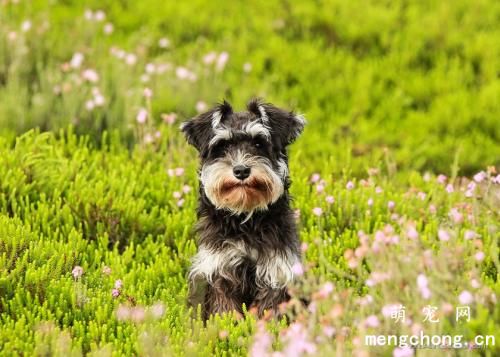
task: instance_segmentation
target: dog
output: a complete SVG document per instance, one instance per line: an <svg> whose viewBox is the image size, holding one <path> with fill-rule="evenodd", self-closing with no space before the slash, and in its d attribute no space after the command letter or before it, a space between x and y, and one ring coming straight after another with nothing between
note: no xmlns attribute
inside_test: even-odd
<svg viewBox="0 0 500 357"><path fill-rule="evenodd" d="M288 300L287 285L294 279L293 266L301 261L300 245L293 212L290 206L289 188L290 184L287 148L303 131L305 120L303 116L281 109L253 98L247 105L247 112L234 112L230 104L226 101L182 124L181 129L190 144L197 149L201 163L199 174L200 187L196 230L199 238L197 254L193 258L189 278L189 303L196 308L201 303L202 317L206 320L213 314L234 311L243 314L243 304L248 308L256 310L261 317L266 310L277 312L279 304Z"/></svg>

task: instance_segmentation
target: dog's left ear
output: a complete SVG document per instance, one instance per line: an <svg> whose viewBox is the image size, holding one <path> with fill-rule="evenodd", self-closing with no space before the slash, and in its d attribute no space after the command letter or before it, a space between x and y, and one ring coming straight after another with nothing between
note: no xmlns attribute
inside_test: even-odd
<svg viewBox="0 0 500 357"><path fill-rule="evenodd" d="M223 103L217 105L207 112L200 114L188 121L182 123L180 127L181 130L185 135L189 144L193 145L202 156L206 150L210 141L214 134L214 130L217 130L222 125L225 118L232 113L232 106L224 100Z"/></svg>
<svg viewBox="0 0 500 357"><path fill-rule="evenodd" d="M271 104L267 103L262 103L258 100L253 100L248 103L248 110L258 116L262 121L264 125L270 126L273 133L279 137L282 145L286 146L294 142L299 137L303 130L306 123L306 121L303 115L297 114L292 111L288 111L278 108Z"/></svg>

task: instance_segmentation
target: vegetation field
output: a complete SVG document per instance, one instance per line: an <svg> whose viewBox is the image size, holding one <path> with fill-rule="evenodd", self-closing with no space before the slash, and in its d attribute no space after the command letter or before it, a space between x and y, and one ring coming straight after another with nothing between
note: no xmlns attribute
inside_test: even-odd
<svg viewBox="0 0 500 357"><path fill-rule="evenodd" d="M418 1L160 1L0 0L0 356L176 356L247 355L258 356L442 356L469 355L496 356L500 354L499 262L500 171L500 2L492 0ZM293 267L298 278L290 290L292 299L281 307L283 319L267 315L260 320L250 311L242 317L231 314L213 316L206 324L187 305L187 273L196 248L195 224L198 186L198 158L179 130L179 124L226 98L238 110L253 96L304 114L309 123L290 151L291 192L302 244L303 264ZM451 336L451 342L441 341L440 348L415 348L405 336ZM397 336L399 343L370 347L369 336Z"/></svg>

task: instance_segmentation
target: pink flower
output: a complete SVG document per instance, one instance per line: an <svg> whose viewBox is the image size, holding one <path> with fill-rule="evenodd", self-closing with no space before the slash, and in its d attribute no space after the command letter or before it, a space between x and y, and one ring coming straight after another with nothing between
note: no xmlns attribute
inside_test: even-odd
<svg viewBox="0 0 500 357"><path fill-rule="evenodd" d="M312 183L316 183L319 182L321 178L320 174L316 173L315 173L313 174L312 175L310 180Z"/></svg>
<svg viewBox="0 0 500 357"><path fill-rule="evenodd" d="M180 207L182 207L184 205L185 201L184 199L179 199L177 202L177 206Z"/></svg>
<svg viewBox="0 0 500 357"><path fill-rule="evenodd" d="M352 190L354 187L355 186L353 182L352 181L348 181L346 185L346 187L348 190Z"/></svg>
<svg viewBox="0 0 500 357"><path fill-rule="evenodd" d="M388 204L388 209L390 210L394 209L395 205L395 202L393 201L389 201Z"/></svg>
<svg viewBox="0 0 500 357"><path fill-rule="evenodd" d="M137 122L140 124L144 124L146 121L148 117L148 113L146 109L144 108L140 108L136 117Z"/></svg>
<svg viewBox="0 0 500 357"><path fill-rule="evenodd" d="M150 98L153 96L153 91L149 88L145 87L147 88L144 88L143 93L144 97L149 99Z"/></svg>
<svg viewBox="0 0 500 357"><path fill-rule="evenodd" d="M304 354L314 354L316 351L316 345L309 341L307 331L301 323L296 322L291 324L284 334L283 339L286 343L285 347L283 351L284 356L300 356Z"/></svg>
<svg viewBox="0 0 500 357"><path fill-rule="evenodd" d="M393 357L409 357L414 356L414 351L412 348L408 347L396 347L393 351Z"/></svg>
<svg viewBox="0 0 500 357"><path fill-rule="evenodd" d="M176 75L179 79L183 80L184 79L188 79L190 75L190 71L187 68L180 66L176 68Z"/></svg>
<svg viewBox="0 0 500 357"><path fill-rule="evenodd" d="M324 185L322 184L317 184L316 186L316 190L318 193L322 193L324 190Z"/></svg>
<svg viewBox="0 0 500 357"><path fill-rule="evenodd" d="M21 31L24 32L28 32L32 27L32 22L30 20L26 20L22 22L21 27Z"/></svg>
<svg viewBox="0 0 500 357"><path fill-rule="evenodd" d="M229 58L229 54L225 51L220 53L217 59L216 66L216 70L220 72L221 71L223 70Z"/></svg>
<svg viewBox="0 0 500 357"><path fill-rule="evenodd" d="M469 240L473 239L479 236L478 235L476 232L475 232L471 230L466 230L464 233L464 239Z"/></svg>
<svg viewBox="0 0 500 357"><path fill-rule="evenodd" d="M101 10L97 10L94 15L94 19L98 22L100 22L104 20L106 16L104 12Z"/></svg>
<svg viewBox="0 0 500 357"><path fill-rule="evenodd" d="M117 309L116 314L116 316L119 321L125 321L129 319L131 314L131 311L127 306L120 304Z"/></svg>
<svg viewBox="0 0 500 357"><path fill-rule="evenodd" d="M319 217L323 214L323 212L322 208L318 207L314 207L316 208L313 208L312 213L313 211L313 214Z"/></svg>
<svg viewBox="0 0 500 357"><path fill-rule="evenodd" d="M417 278L417 285L420 289L424 288L428 286L428 281L427 277L423 274L419 274Z"/></svg>
<svg viewBox="0 0 500 357"><path fill-rule="evenodd" d="M407 229L406 233L408 237L408 238L413 239L413 240L418 239L419 235L416 229L412 226L411 226Z"/></svg>
<svg viewBox="0 0 500 357"><path fill-rule="evenodd" d="M207 105L206 103L202 101L198 101L196 104L195 108L198 113L200 113L206 110L207 109Z"/></svg>
<svg viewBox="0 0 500 357"><path fill-rule="evenodd" d="M112 271L110 267L108 266L104 266L102 269L102 273L106 275L110 275Z"/></svg>
<svg viewBox="0 0 500 357"><path fill-rule="evenodd" d="M125 55L125 63L130 66L133 66L137 61L137 57L136 55L132 53L129 53Z"/></svg>
<svg viewBox="0 0 500 357"><path fill-rule="evenodd" d="M82 267L80 266L75 266L72 271L72 274L75 279L77 279L81 277L84 273L84 271Z"/></svg>
<svg viewBox="0 0 500 357"><path fill-rule="evenodd" d="M302 264L300 262L296 262L292 267L292 272L297 276L302 276L304 274L304 270Z"/></svg>
<svg viewBox="0 0 500 357"><path fill-rule="evenodd" d="M212 51L208 53L203 57L203 62L207 65L209 65L213 63L217 58L217 53L213 51Z"/></svg>
<svg viewBox="0 0 500 357"><path fill-rule="evenodd" d="M460 304L465 305L472 303L474 299L473 295L469 292L469 291L465 290L461 292L458 298Z"/></svg>
<svg viewBox="0 0 500 357"><path fill-rule="evenodd" d="M492 178L491 181L496 184L500 184L500 174L498 175L497 176Z"/></svg>
<svg viewBox="0 0 500 357"><path fill-rule="evenodd" d="M257 327L257 331L254 336L254 340L252 346L250 350L250 357L261 357L269 355L269 351L272 346L272 338L270 334L265 330L265 325L263 321L259 321Z"/></svg>
<svg viewBox="0 0 500 357"><path fill-rule="evenodd" d="M449 217L452 219L455 224L459 224L463 222L463 216L456 208L452 208L449 213Z"/></svg>
<svg viewBox="0 0 500 357"><path fill-rule="evenodd" d="M324 335L330 338L333 337L336 331L335 327L330 326L328 325L329 326L324 326L322 329Z"/></svg>
<svg viewBox="0 0 500 357"><path fill-rule="evenodd" d="M246 73L247 73L251 72L252 68L252 64L248 62L244 63L243 67L243 71Z"/></svg>
<svg viewBox="0 0 500 357"><path fill-rule="evenodd" d="M153 134L152 136L150 133L146 133L148 134L145 134L144 138L144 142L147 144L151 144L154 140Z"/></svg>
<svg viewBox="0 0 500 357"><path fill-rule="evenodd" d="M112 297L116 298L116 297L120 296L120 290L115 288L113 289L112 290Z"/></svg>
<svg viewBox="0 0 500 357"><path fill-rule="evenodd" d="M84 13L84 15L85 19L91 21L89 20L93 20L93 13L90 9L86 9Z"/></svg>
<svg viewBox="0 0 500 357"><path fill-rule="evenodd" d="M439 183L444 184L446 182L447 178L445 175L441 174L439 176L438 174L437 181Z"/></svg>
<svg viewBox="0 0 500 357"><path fill-rule="evenodd" d="M429 205L429 211L431 214L435 214L437 211L436 206L434 204L430 204L432 205Z"/></svg>
<svg viewBox="0 0 500 357"><path fill-rule="evenodd" d="M367 328L368 327L374 328L379 326L380 324L379 320L376 315L370 315L365 319L364 324Z"/></svg>
<svg viewBox="0 0 500 357"><path fill-rule="evenodd" d="M369 198L367 202L367 205L371 207L371 205L372 207L374 202L372 198Z"/></svg>
<svg viewBox="0 0 500 357"><path fill-rule="evenodd" d="M103 30L106 35L110 35L114 30L114 27L112 23L106 23L104 26Z"/></svg>
<svg viewBox="0 0 500 357"><path fill-rule="evenodd" d="M143 321L145 317L145 311L143 307L138 306L131 308L131 312L130 316L131 320L137 323L139 323Z"/></svg>
<svg viewBox="0 0 500 357"><path fill-rule="evenodd" d="M158 42L158 46L161 48L168 48L170 45L170 40L168 38L162 37L164 38L160 38Z"/></svg>
<svg viewBox="0 0 500 357"><path fill-rule="evenodd" d="M480 251L476 253L475 256L476 261L480 262L484 260L485 256L485 253L481 251Z"/></svg>
<svg viewBox="0 0 500 357"><path fill-rule="evenodd" d="M114 288L119 289L121 289L123 287L123 283L121 279L117 279L119 280L116 280L114 284Z"/></svg>
<svg viewBox="0 0 500 357"><path fill-rule="evenodd" d="M417 195L420 200L424 201L426 197L426 193L422 192L418 192L418 194Z"/></svg>
<svg viewBox="0 0 500 357"><path fill-rule="evenodd" d="M454 192L454 188L452 184L448 184L446 187L446 191L449 193L453 193Z"/></svg>
<svg viewBox="0 0 500 357"><path fill-rule="evenodd" d="M483 180L487 178L487 174L483 171L480 171L480 172L474 175L473 177L474 181L476 181L478 183L482 182Z"/></svg>
<svg viewBox="0 0 500 357"><path fill-rule="evenodd" d="M70 66L75 69L80 68L80 67L82 64L84 59L84 55L78 52L76 52L72 57L70 61Z"/></svg>
<svg viewBox="0 0 500 357"><path fill-rule="evenodd" d="M156 70L156 68L154 64L152 63L147 63L145 66L145 72L149 74L153 74Z"/></svg>
<svg viewBox="0 0 500 357"><path fill-rule="evenodd" d="M381 194L383 191L384 190L380 187L376 187L375 192L377 194Z"/></svg>
<svg viewBox="0 0 500 357"><path fill-rule="evenodd" d="M184 191L182 192L186 194L188 193L192 190L191 186L187 185L183 185L182 191Z"/></svg>
<svg viewBox="0 0 500 357"><path fill-rule="evenodd" d="M88 81L94 83L99 81L99 76L95 70L91 69L87 69L83 71L82 76L83 79Z"/></svg>
<svg viewBox="0 0 500 357"><path fill-rule="evenodd" d="M172 125L175 121L177 117L177 114L173 113L169 113L167 114L161 114L161 118L162 118L164 122L170 125Z"/></svg>
<svg viewBox="0 0 500 357"><path fill-rule="evenodd" d="M440 241L449 241L450 239L450 235L448 231L443 229L439 229L438 232L438 237Z"/></svg>
<svg viewBox="0 0 500 357"><path fill-rule="evenodd" d="M179 177L180 176L184 175L184 168L178 167L176 168L175 169L175 176Z"/></svg>
<svg viewBox="0 0 500 357"><path fill-rule="evenodd" d="M422 298L427 299L429 299L431 296L431 292L429 288L428 287L428 282L427 277L423 274L419 274L417 278L417 286L419 290L422 297Z"/></svg>
<svg viewBox="0 0 500 357"><path fill-rule="evenodd" d="M161 303L157 303L153 305L150 310L153 317L154 318L158 319L162 317L165 311L165 306Z"/></svg>
<svg viewBox="0 0 500 357"><path fill-rule="evenodd" d="M95 104L93 100L87 100L85 103L85 107L88 111L92 111L95 107Z"/></svg>
<svg viewBox="0 0 500 357"><path fill-rule="evenodd" d="M94 98L94 102L95 106L103 106L105 102L105 98L100 94L97 94Z"/></svg>
<svg viewBox="0 0 500 357"><path fill-rule="evenodd" d="M329 195L328 197L327 195L325 199L328 204L333 204L335 200L333 196Z"/></svg>
<svg viewBox="0 0 500 357"><path fill-rule="evenodd" d="M301 246L301 250L302 252L306 252L308 248L308 244L306 242L302 242Z"/></svg>
<svg viewBox="0 0 500 357"><path fill-rule="evenodd" d="M327 282L322 286L318 292L318 296L322 298L326 298L334 289L334 287L333 283L329 282Z"/></svg>
<svg viewBox="0 0 500 357"><path fill-rule="evenodd" d="M480 287L480 285L479 281L475 279L471 279L470 283L472 287L476 289Z"/></svg>

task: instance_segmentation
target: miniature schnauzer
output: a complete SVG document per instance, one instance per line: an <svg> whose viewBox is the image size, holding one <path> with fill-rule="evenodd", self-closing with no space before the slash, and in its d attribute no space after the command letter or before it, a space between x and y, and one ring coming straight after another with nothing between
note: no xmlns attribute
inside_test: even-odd
<svg viewBox="0 0 500 357"><path fill-rule="evenodd" d="M261 317L265 310L276 311L279 304L289 299L286 287L294 278L292 266L300 261L300 246L288 190L290 185L288 165L287 148L302 132L305 122L304 117L257 100L248 102L247 111L234 113L230 104L225 101L212 109L182 124L181 128L190 144L199 152L201 167L199 174L200 184L197 232L199 236L198 251L192 262L190 274L190 304L196 306L201 303L203 319L208 319L211 314L233 311L243 312L242 304L255 309Z"/></svg>

